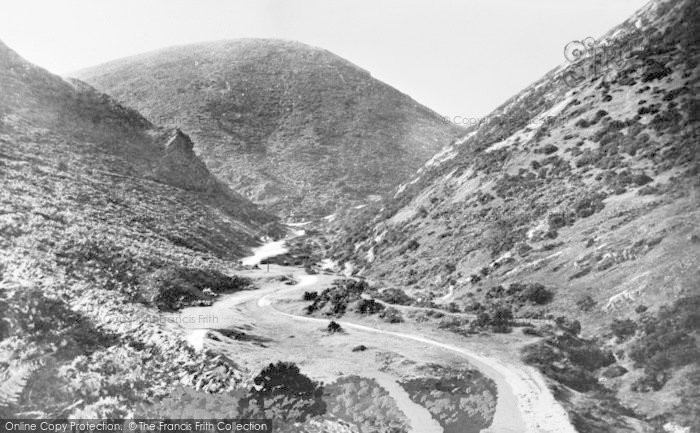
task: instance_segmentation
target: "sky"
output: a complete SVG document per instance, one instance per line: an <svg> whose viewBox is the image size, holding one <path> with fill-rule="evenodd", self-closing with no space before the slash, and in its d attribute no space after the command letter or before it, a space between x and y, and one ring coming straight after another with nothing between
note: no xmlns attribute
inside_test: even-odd
<svg viewBox="0 0 700 433"><path fill-rule="evenodd" d="M30 61L58 74L69 75L73 71L114 59L169 46L212 40L243 38L278 38L292 40L327 49L369 71L374 76L445 116L463 119L483 117L507 99L565 60L562 49L569 41L600 36L644 5L648 0L212 0L0 0L0 40Z"/></svg>

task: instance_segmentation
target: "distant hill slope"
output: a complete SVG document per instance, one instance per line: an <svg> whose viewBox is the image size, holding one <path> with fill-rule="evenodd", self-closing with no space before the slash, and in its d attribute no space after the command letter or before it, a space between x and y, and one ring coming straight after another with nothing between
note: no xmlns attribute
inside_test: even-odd
<svg viewBox="0 0 700 433"><path fill-rule="evenodd" d="M197 152L213 172L235 190L279 214L324 216L341 207L366 200L368 196L386 193L418 168L439 149L461 133L461 129L445 122L435 113L389 86L375 79L366 71L327 51L299 43L276 40L244 39L175 47L114 61L78 72L77 76L125 104L141 111L151 120L166 125L179 126L195 139Z"/></svg>
<svg viewBox="0 0 700 433"><path fill-rule="evenodd" d="M359 274L404 288L417 298L456 303L456 308L476 313L504 304L520 317L565 317L582 323L584 333L615 353L625 375L601 377L600 365L580 374L560 357L562 345L549 347L551 357L540 364L546 374L575 389L562 392L581 431L636 431L640 424L626 415L658 426L666 421L700 429L700 417L693 402L700 375L692 360L699 356L697 309L700 275L700 174L698 37L700 18L698 2L688 1L654 1L601 39L614 61L596 59L583 49L580 60L558 67L499 107L483 124L471 129L464 137L441 151L396 192L393 200L346 214L343 236L335 245L335 259L351 264ZM616 416L585 403L585 395L615 396L624 404ZM531 283L541 284L554 295L550 303L543 293L542 305L522 300ZM583 380L592 374L596 379L582 387L566 380L566 373ZM602 393L580 394L590 388ZM615 332L626 337L616 341Z"/></svg>
<svg viewBox="0 0 700 433"><path fill-rule="evenodd" d="M231 260L247 255L263 234L281 234L277 220L216 180L193 152L191 140L180 131L157 128L135 111L126 108L82 82L67 81L29 63L0 42L0 317L0 414L7 417L22 412L52 417L79 414L89 417L126 415L134 405L165 394L181 378L192 385L205 372L218 389L231 388L240 379L236 367L193 352L168 324L157 320L157 309L174 309L189 303L209 302L220 292L239 289L244 283L228 275ZM188 376L176 376L175 372L186 372Z"/></svg>

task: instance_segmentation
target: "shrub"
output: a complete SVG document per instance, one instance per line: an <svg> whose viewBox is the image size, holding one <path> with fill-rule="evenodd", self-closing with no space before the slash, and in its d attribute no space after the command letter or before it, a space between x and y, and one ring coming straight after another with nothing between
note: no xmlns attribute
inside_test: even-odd
<svg viewBox="0 0 700 433"><path fill-rule="evenodd" d="M660 79L665 77L670 74L671 74L672 70L664 65L664 64L652 59L645 59L646 67L644 73L642 77L642 82L646 83L651 81Z"/></svg>
<svg viewBox="0 0 700 433"><path fill-rule="evenodd" d="M326 330L330 333L338 333L343 332L341 325L334 321L331 321L328 325Z"/></svg>
<svg viewBox="0 0 700 433"><path fill-rule="evenodd" d="M576 161L576 167L579 168L584 167L587 165L592 165L597 163L601 158L601 156L599 152L589 149L585 149L581 154L581 155Z"/></svg>
<svg viewBox="0 0 700 433"><path fill-rule="evenodd" d="M579 321L574 319L574 320L566 318L565 316L559 316L555 318L555 322L559 328L570 334L574 335L578 335L581 330L581 325Z"/></svg>
<svg viewBox="0 0 700 433"><path fill-rule="evenodd" d="M346 312L348 304L361 299L361 294L366 291L370 290L369 284L363 280L344 279L334 281L334 287L325 289L314 299L312 304L306 307L306 313L310 314L328 307L325 312L328 315L342 316Z"/></svg>
<svg viewBox="0 0 700 433"><path fill-rule="evenodd" d="M490 251L492 257L496 257L501 253L509 250L514 247L517 242L524 238L524 231L515 230L513 222L505 219L499 219L483 234L482 239L484 248Z"/></svg>
<svg viewBox="0 0 700 433"><path fill-rule="evenodd" d="M62 343L60 347L55 348L54 356L60 359L64 358L68 359L80 355L88 355L98 348L108 347L116 343L116 336L96 328L92 321L78 313L74 312L67 303L59 298L47 297L41 289L33 287L26 287L19 289L7 290L0 287L0 340L15 336L20 337L20 341L30 347L40 344L54 345L57 341Z"/></svg>
<svg viewBox="0 0 700 433"><path fill-rule="evenodd" d="M413 251L419 248L420 247L420 243L415 239L411 239L406 246L405 249L409 251Z"/></svg>
<svg viewBox="0 0 700 433"><path fill-rule="evenodd" d="M527 326L529 327L524 327L521 332L525 335L531 336L542 337L542 333L535 329L536 328L531 327Z"/></svg>
<svg viewBox="0 0 700 433"><path fill-rule="evenodd" d="M670 374L671 369L681 367L694 362L700 357L700 350L696 344L697 333L700 328L700 294L680 299L669 306L661 308L656 317L645 317L641 327L643 333L630 347L629 356L634 362L636 367L644 367L645 376L638 385L639 390L659 389L664 385Z"/></svg>
<svg viewBox="0 0 700 433"><path fill-rule="evenodd" d="M404 321L401 312L395 308L389 307L380 313L380 318L389 323L400 323Z"/></svg>
<svg viewBox="0 0 700 433"><path fill-rule="evenodd" d="M576 127L582 128L586 128L591 125L589 123L586 119L579 119L575 124Z"/></svg>
<svg viewBox="0 0 700 433"><path fill-rule="evenodd" d="M638 186L642 186L647 184L653 181L653 179L649 176L644 173L640 173L632 176L632 182Z"/></svg>
<svg viewBox="0 0 700 433"><path fill-rule="evenodd" d="M543 305L548 303L552 300L553 296L553 292L549 291L541 284L536 283L534 284L529 284L519 297L527 302L531 302L538 305Z"/></svg>
<svg viewBox="0 0 700 433"><path fill-rule="evenodd" d="M587 312L591 311L596 304L597 304L595 300L589 295L584 295L576 301L576 304L578 308L585 312Z"/></svg>
<svg viewBox="0 0 700 433"><path fill-rule="evenodd" d="M548 215L548 223L551 229L558 229L564 227L573 223L574 221L573 215L568 212L556 212Z"/></svg>
<svg viewBox="0 0 700 433"><path fill-rule="evenodd" d="M489 314L485 311L481 310L483 311L478 312L476 318L473 323L475 327L483 327L481 328L488 326L491 322L491 318Z"/></svg>
<svg viewBox="0 0 700 433"><path fill-rule="evenodd" d="M549 303L553 297L553 292L545 288L545 286L539 283L522 283L516 282L510 284L507 290L500 286L491 287L485 294L486 298L506 300L510 302L515 302L518 304L531 303L539 305L543 305Z"/></svg>
<svg viewBox="0 0 700 433"><path fill-rule="evenodd" d="M601 376L608 378L614 378L619 377L627 373L629 371L619 364L615 364L608 367L601 372Z"/></svg>
<svg viewBox="0 0 700 433"><path fill-rule="evenodd" d="M634 335L637 329L637 324L633 320L629 319L614 319L610 326L610 328L613 334L620 342L624 342L630 337Z"/></svg>
<svg viewBox="0 0 700 433"><path fill-rule="evenodd" d="M549 341L545 340L525 346L522 351L522 359L525 363L537 367L544 375L557 381L579 392L586 392L595 389L598 385L598 381L592 373L581 367L575 365L568 360L565 352L552 345Z"/></svg>
<svg viewBox="0 0 700 433"><path fill-rule="evenodd" d="M209 305L218 294L235 292L249 288L252 284L251 279L235 276L228 276L216 270L189 268L171 266L154 272L147 277L143 286L146 293L146 299L163 311L175 311L188 305Z"/></svg>
<svg viewBox="0 0 700 433"><path fill-rule="evenodd" d="M404 305L411 305L413 302L413 298L406 294L403 290L396 288L387 288L380 292L377 296L377 298L383 301L391 304Z"/></svg>
<svg viewBox="0 0 700 433"><path fill-rule="evenodd" d="M385 309L384 305L371 299L361 299L357 305L356 311L361 314L369 314L369 315L378 313Z"/></svg>
<svg viewBox="0 0 700 433"><path fill-rule="evenodd" d="M461 312L460 306L455 303L455 302L451 302L446 306L446 310L451 313L457 313Z"/></svg>
<svg viewBox="0 0 700 433"><path fill-rule="evenodd" d="M581 366L590 371L596 370L602 367L607 366L615 362L615 359L611 352L603 350L594 343L586 342L583 344L568 348L568 356L573 363Z"/></svg>
<svg viewBox="0 0 700 433"><path fill-rule="evenodd" d="M554 153L558 151L558 147L552 144L548 144L542 148L542 152L546 155L548 155Z"/></svg>
<svg viewBox="0 0 700 433"><path fill-rule="evenodd" d="M323 392L322 384L314 381L302 374L297 366L293 363L280 361L263 369L253 380L256 387L250 388L249 397L242 399L240 403L241 412L250 418L270 418L289 421L302 422L310 417L322 415L326 412L326 403L322 400Z"/></svg>
<svg viewBox="0 0 700 433"><path fill-rule="evenodd" d="M513 318L513 314L511 308L506 306L500 306L500 305L493 308L490 313L492 331L497 332L509 332L510 328L509 326L512 322Z"/></svg>
<svg viewBox="0 0 700 433"><path fill-rule="evenodd" d="M603 209L604 205L602 201L605 197L603 194L597 193L589 193L577 201L574 205L574 210L576 214L579 218L585 218Z"/></svg>
<svg viewBox="0 0 700 433"><path fill-rule="evenodd" d="M459 334L466 335L469 333L468 325L470 324L468 319L456 317L452 316L453 317L446 317L441 320L438 325L438 328L448 330Z"/></svg>
<svg viewBox="0 0 700 433"><path fill-rule="evenodd" d="M314 291L313 292L305 291L302 299L305 301L312 301L318 298L318 292Z"/></svg>
<svg viewBox="0 0 700 433"><path fill-rule="evenodd" d="M527 363L537 366L544 374L580 392L585 392L599 388L598 382L593 372L600 368L613 364L615 359L612 353L601 349L596 340L588 340L580 338L570 333L551 335L543 340L523 348L523 360Z"/></svg>

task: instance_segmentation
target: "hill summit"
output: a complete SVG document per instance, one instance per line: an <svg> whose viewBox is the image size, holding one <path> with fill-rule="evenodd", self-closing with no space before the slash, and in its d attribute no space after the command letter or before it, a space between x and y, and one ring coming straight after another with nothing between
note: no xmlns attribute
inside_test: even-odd
<svg viewBox="0 0 700 433"><path fill-rule="evenodd" d="M340 206L356 203L388 192L459 134L461 129L444 121L440 116L393 88L375 79L366 71L327 51L299 43L279 40L243 39L175 47L114 61L78 72L77 76L129 106L137 109L155 123L180 127L195 139L195 149L215 175L237 191L270 210L287 215L325 215Z"/></svg>

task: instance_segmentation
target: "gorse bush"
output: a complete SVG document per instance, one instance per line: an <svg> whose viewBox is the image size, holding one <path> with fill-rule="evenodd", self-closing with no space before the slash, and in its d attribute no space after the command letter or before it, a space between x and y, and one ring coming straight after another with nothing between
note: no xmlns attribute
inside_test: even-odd
<svg viewBox="0 0 700 433"><path fill-rule="evenodd" d="M300 372L299 368L294 363L280 361L275 364L271 364L264 368L253 380L255 386L249 390L248 395L240 400L239 406L241 414L251 418L271 418L277 421L294 422L302 422L310 417L322 415L326 412L326 404L323 400L323 387L321 383L312 380Z"/></svg>
<svg viewBox="0 0 700 433"><path fill-rule="evenodd" d="M307 306L305 310L307 314L312 314L317 311L325 309L325 314L338 317L344 315L349 304L361 300L361 294L371 289L368 283L362 280L344 279L334 281L333 287L325 289L313 299L313 303Z"/></svg>
<svg viewBox="0 0 700 433"><path fill-rule="evenodd" d="M339 333L343 331L341 325L334 321L331 321L327 326L327 331L330 333Z"/></svg>
<svg viewBox="0 0 700 433"><path fill-rule="evenodd" d="M357 303L356 311L361 314L367 314L369 315L378 313L385 309L384 305L371 299L362 299Z"/></svg>
<svg viewBox="0 0 700 433"><path fill-rule="evenodd" d="M389 323L400 323L404 321L403 317L400 311L393 307L389 307L382 311L379 316L381 318L385 321Z"/></svg>
<svg viewBox="0 0 700 433"><path fill-rule="evenodd" d="M540 283L525 283L515 282L510 284L507 289L500 285L489 288L485 294L486 300L491 299L501 301L518 306L522 306L526 304L543 305L549 303L553 299L554 293L546 288Z"/></svg>
<svg viewBox="0 0 700 433"><path fill-rule="evenodd" d="M633 320L629 319L614 319L612 323L610 324L610 328L614 336L621 342L626 341L630 337L634 335L637 329L637 324Z"/></svg>
<svg viewBox="0 0 700 433"><path fill-rule="evenodd" d="M697 341L700 328L700 294L678 300L670 306L661 308L656 317L645 315L641 325L641 336L632 343L629 352L629 356L634 362L636 367L644 369L645 377L637 384L636 389L643 391L660 389L666 382L670 376L671 370L697 361L700 356L700 352Z"/></svg>
<svg viewBox="0 0 700 433"><path fill-rule="evenodd" d="M388 303L392 304L401 305L410 305L414 302L413 298L405 293L402 289L394 288L388 288L379 292L376 298Z"/></svg>
<svg viewBox="0 0 700 433"><path fill-rule="evenodd" d="M600 387L595 375L596 370L614 363L615 359L611 352L601 349L600 344L594 339L589 340L578 337L574 334L567 332L561 334L550 335L543 340L523 348L523 361L537 367L546 375L578 391L583 392L594 390Z"/></svg>
<svg viewBox="0 0 700 433"><path fill-rule="evenodd" d="M302 297L303 300L306 301L311 301L315 300L318 296L318 292L314 291L313 292L305 291Z"/></svg>

